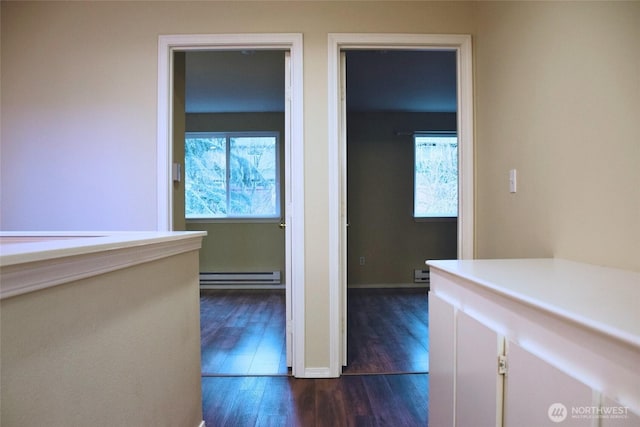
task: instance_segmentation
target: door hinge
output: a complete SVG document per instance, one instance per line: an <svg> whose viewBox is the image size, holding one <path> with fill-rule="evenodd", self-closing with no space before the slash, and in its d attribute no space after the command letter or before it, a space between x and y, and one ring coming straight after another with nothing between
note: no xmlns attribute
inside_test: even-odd
<svg viewBox="0 0 640 427"><path fill-rule="evenodd" d="M501 375L506 375L507 373L507 359L506 355L499 355L498 358L498 374Z"/></svg>

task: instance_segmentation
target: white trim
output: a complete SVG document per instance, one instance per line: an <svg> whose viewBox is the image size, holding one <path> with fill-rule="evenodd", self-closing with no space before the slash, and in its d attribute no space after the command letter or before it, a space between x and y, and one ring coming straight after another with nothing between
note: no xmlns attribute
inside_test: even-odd
<svg viewBox="0 0 640 427"><path fill-rule="evenodd" d="M293 364L292 369L294 377L304 372L305 351L304 336L304 214L304 168L303 135L303 39L301 33L284 33L262 34L250 34L160 35L158 43L158 117L157 140L157 226L159 230L170 230L172 226L172 208L171 179L172 148L170 143L172 134L171 105L172 70L171 57L173 50L227 50L250 49L281 49L290 51L291 59L291 131L290 140L291 195L290 220L287 225L291 230L291 244L293 249L290 262L292 273L290 278L292 290L291 304L293 308Z"/></svg>
<svg viewBox="0 0 640 427"><path fill-rule="evenodd" d="M471 35L384 34L329 33L328 38L328 132L329 170L329 253L330 329L329 333L330 349L330 368L332 373L339 375L343 361L341 351L344 339L341 326L342 318L340 310L346 287L342 282L342 265L341 260L345 255L341 249L343 245L342 229L346 226L346 218L344 214L343 174L341 170L345 150L340 138L340 51L346 49L453 49L457 51L458 75L457 83L458 101L457 125L460 151L460 170L459 195L460 203L458 227L458 259L474 258L474 179L473 122L472 53Z"/></svg>
<svg viewBox="0 0 640 427"><path fill-rule="evenodd" d="M346 365L348 360L348 344L347 339L349 331L347 319L348 312L347 301L347 291L346 287L347 281L347 226L348 222L347 205L347 156L346 152L347 148L347 126L346 117L347 113L346 100L347 87L346 56L346 52L342 51L339 54L339 97L339 105L340 112L339 129L340 165L339 163L340 177L341 205L340 207L341 217L345 225L340 227L340 264L340 275L341 285L344 289L340 294L342 301L339 309L341 318L340 327L340 332L343 338L340 341L340 351L341 365Z"/></svg>
<svg viewBox="0 0 640 427"><path fill-rule="evenodd" d="M293 91L292 103L294 107L292 111L293 132L292 137L298 136L300 140L300 147L294 147L302 150L302 35L295 33L276 33L272 34L211 34L177 35L160 35L158 43L158 88L157 153L157 230L162 231L168 231L172 229L171 205L172 199L170 180L171 176L171 166L172 148L170 143L172 132L171 105L172 94L170 90L172 86L173 76L173 68L171 62L171 55L174 50L219 50L256 49L290 49L293 69L292 83Z"/></svg>
<svg viewBox="0 0 640 427"><path fill-rule="evenodd" d="M307 367L304 372L304 378L332 378L336 376L332 374L332 369L329 367Z"/></svg>
<svg viewBox="0 0 640 427"><path fill-rule="evenodd" d="M205 232L186 232L182 233L165 233L155 236L151 233L136 233L84 238L68 240L63 244L53 241L25 245L33 250L28 252L3 255L0 270L2 278L0 286L0 299L12 297L52 287L149 262L191 251L199 250ZM60 248L50 249L52 245L62 246ZM21 244L16 243L17 249Z"/></svg>
<svg viewBox="0 0 640 427"><path fill-rule="evenodd" d="M475 208L474 194L475 190L474 169L474 158L473 91L472 48L471 36L460 36L464 38L460 42L457 52L458 58L457 65L458 69L457 88L458 99L457 124L460 155L459 156L459 198L460 202L458 224L458 259L474 259Z"/></svg>

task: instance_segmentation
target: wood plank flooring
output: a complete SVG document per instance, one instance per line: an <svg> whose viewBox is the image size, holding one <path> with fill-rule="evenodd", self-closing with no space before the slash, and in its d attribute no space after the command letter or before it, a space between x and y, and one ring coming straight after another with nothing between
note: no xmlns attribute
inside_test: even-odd
<svg viewBox="0 0 640 427"><path fill-rule="evenodd" d="M347 374L376 373L424 373L428 372L428 302L426 289L407 289L348 289L348 350L347 354L348 364L342 373Z"/></svg>
<svg viewBox="0 0 640 427"><path fill-rule="evenodd" d="M342 377L335 379L298 379L288 376L284 338L285 304L283 291L264 290L250 291L225 290L201 292L202 369L203 410L206 426L427 426L428 315L427 296L425 289L350 289L348 293L348 364Z"/></svg>
<svg viewBox="0 0 640 427"><path fill-rule="evenodd" d="M201 361L203 375L244 375L287 374L285 336L285 291L275 290L209 290L201 292Z"/></svg>
<svg viewBox="0 0 640 427"><path fill-rule="evenodd" d="M207 427L271 426L329 427L346 426L373 426L414 427L428 425L427 410L427 374L401 374L397 375L359 375L343 376L337 379L298 379L291 377L268 377L264 376L234 377L203 377L203 414Z"/></svg>

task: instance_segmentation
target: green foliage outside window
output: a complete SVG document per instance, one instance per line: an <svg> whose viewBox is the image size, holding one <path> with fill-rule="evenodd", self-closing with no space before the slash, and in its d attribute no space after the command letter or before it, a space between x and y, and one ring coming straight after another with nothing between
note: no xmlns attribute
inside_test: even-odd
<svg viewBox="0 0 640 427"><path fill-rule="evenodd" d="M187 133L185 140L185 211L187 219L202 218L270 218L279 217L280 204L279 199L278 141L277 134L244 135L236 134L209 134Z"/></svg>
<svg viewBox="0 0 640 427"><path fill-rule="evenodd" d="M418 218L441 217L457 217L458 213L458 151L457 136L450 135L418 135L414 136L415 151L414 216Z"/></svg>

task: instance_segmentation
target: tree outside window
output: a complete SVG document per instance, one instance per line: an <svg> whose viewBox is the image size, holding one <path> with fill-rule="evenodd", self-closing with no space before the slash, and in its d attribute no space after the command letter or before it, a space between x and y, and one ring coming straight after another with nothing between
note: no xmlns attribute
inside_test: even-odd
<svg viewBox="0 0 640 427"><path fill-rule="evenodd" d="M185 213L187 219L246 218L276 218L280 216L279 164L278 134L273 132L249 133L187 133L185 139Z"/></svg>
<svg viewBox="0 0 640 427"><path fill-rule="evenodd" d="M455 133L414 134L415 162L414 195L414 218L454 218L458 216L458 142Z"/></svg>

